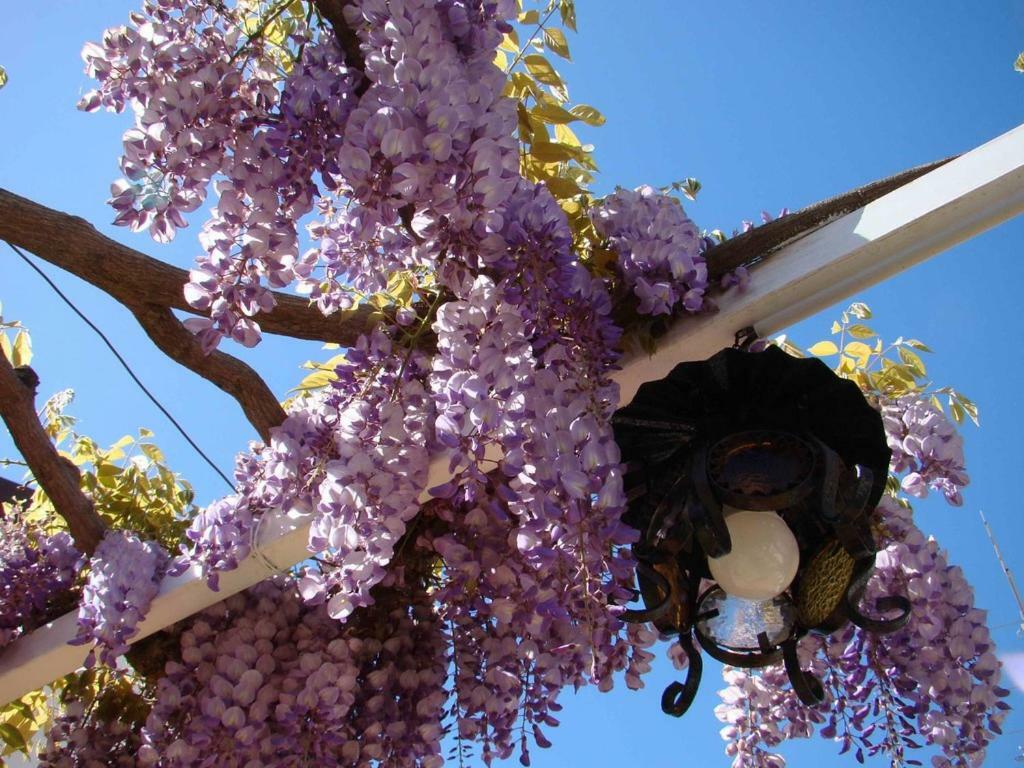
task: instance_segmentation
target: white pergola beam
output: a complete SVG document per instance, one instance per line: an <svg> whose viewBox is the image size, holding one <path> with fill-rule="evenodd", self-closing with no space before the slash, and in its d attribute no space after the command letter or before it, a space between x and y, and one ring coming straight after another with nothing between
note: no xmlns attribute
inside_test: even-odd
<svg viewBox="0 0 1024 768"><path fill-rule="evenodd" d="M621 401L628 402L643 382L664 377L680 361L704 359L733 343L735 331L753 325L761 335L777 332L1024 211L1024 129L1023 125L781 248L753 270L748 291L734 296L714 315L681 319L660 341L655 355L629 358L614 376L621 388ZM220 591L211 591L196 570L165 580L134 640L140 640L309 557L307 546L310 515L284 512L266 517L259 532L259 552L243 561L237 569L220 574ZM76 615L72 612L12 643L0 656L0 702L7 703L81 667L89 649L66 644L75 635ZM428 488L448 480L446 461L432 463Z"/></svg>

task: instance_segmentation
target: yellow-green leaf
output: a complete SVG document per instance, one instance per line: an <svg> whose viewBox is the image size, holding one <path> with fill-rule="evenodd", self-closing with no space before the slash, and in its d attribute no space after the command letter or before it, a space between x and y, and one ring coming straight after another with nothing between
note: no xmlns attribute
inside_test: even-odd
<svg viewBox="0 0 1024 768"><path fill-rule="evenodd" d="M544 29L544 42L548 49L565 59L571 60L568 44L564 33L558 28Z"/></svg>
<svg viewBox="0 0 1024 768"><path fill-rule="evenodd" d="M532 145L529 152L532 157L538 161L544 163L552 163L565 162L578 157L578 150L561 143L547 142L540 142Z"/></svg>
<svg viewBox="0 0 1024 768"><path fill-rule="evenodd" d="M1024 51L1016 58L1014 65L1014 69L1019 72L1024 72Z"/></svg>
<svg viewBox="0 0 1024 768"><path fill-rule="evenodd" d="M556 124L554 128L555 137L558 142L573 147L582 147L581 142L572 129L568 125L560 124Z"/></svg>
<svg viewBox="0 0 1024 768"><path fill-rule="evenodd" d="M847 331L854 339L865 339L874 337L876 334L872 329L862 324L852 324L847 327Z"/></svg>
<svg viewBox="0 0 1024 768"><path fill-rule="evenodd" d="M0 65L0 88L2 88L6 85L8 81L8 77L5 69Z"/></svg>
<svg viewBox="0 0 1024 768"><path fill-rule="evenodd" d="M0 332L0 351L7 360L12 360L13 354L11 344L5 333Z"/></svg>
<svg viewBox="0 0 1024 768"><path fill-rule="evenodd" d="M926 368L920 356L906 347L900 347L898 351L901 361L918 377L922 377L926 375Z"/></svg>
<svg viewBox="0 0 1024 768"><path fill-rule="evenodd" d="M833 355L839 352L837 345L831 341L824 340L817 343L808 349L808 352L813 355L819 357Z"/></svg>
<svg viewBox="0 0 1024 768"><path fill-rule="evenodd" d="M837 321L833 321L831 328L831 334L835 334L839 333L842 329L842 327Z"/></svg>
<svg viewBox="0 0 1024 768"><path fill-rule="evenodd" d="M861 302L854 302L849 308L849 312L859 319L863 320L870 319L872 315L870 308L865 304Z"/></svg>
<svg viewBox="0 0 1024 768"><path fill-rule="evenodd" d="M31 340L28 334L25 330L20 330L15 337L12 351L11 362L14 367L29 365L32 358L32 353Z"/></svg>
<svg viewBox="0 0 1024 768"><path fill-rule="evenodd" d="M951 397L949 401L950 412L955 422L958 424L963 423L965 416L964 410L960 404Z"/></svg>
<svg viewBox="0 0 1024 768"><path fill-rule="evenodd" d="M518 35L515 29L512 29L505 34L499 48L514 55L518 54L520 45Z"/></svg>
<svg viewBox="0 0 1024 768"><path fill-rule="evenodd" d="M535 9L533 9L520 13L518 17L518 23L525 25L537 24L539 21L539 11Z"/></svg>
<svg viewBox="0 0 1024 768"><path fill-rule="evenodd" d="M606 121L604 115L594 107L584 104L580 104L571 108L570 112L577 117L583 122L592 126L602 126Z"/></svg>
<svg viewBox="0 0 1024 768"><path fill-rule="evenodd" d="M556 200L562 200L573 197L585 192L577 183L570 179L562 177L549 177L544 179L545 185Z"/></svg>
<svg viewBox="0 0 1024 768"><path fill-rule="evenodd" d="M27 745L23 736L15 727L8 723L0 723L0 737L7 744L14 749L21 751L27 751Z"/></svg>
<svg viewBox="0 0 1024 768"><path fill-rule="evenodd" d="M855 359L859 367L865 367L872 353L871 348L862 342L855 341L847 344L844 349L844 353Z"/></svg>
<svg viewBox="0 0 1024 768"><path fill-rule="evenodd" d="M565 124L570 123L579 118L559 105L551 101L541 101L529 110L530 112L539 119L547 123L554 124Z"/></svg>
<svg viewBox="0 0 1024 768"><path fill-rule="evenodd" d="M112 451L125 448L130 445L134 442L134 438L130 435L125 435L112 445L111 448Z"/></svg>
<svg viewBox="0 0 1024 768"><path fill-rule="evenodd" d="M544 84L562 89L564 89L564 84L560 76L548 60L543 55L537 54L528 54L523 59L525 65L531 76L539 82Z"/></svg>
<svg viewBox="0 0 1024 768"><path fill-rule="evenodd" d="M156 463L161 463L165 460L162 452L156 445L148 443L140 443L139 447L146 456L147 458Z"/></svg>
<svg viewBox="0 0 1024 768"><path fill-rule="evenodd" d="M560 0L559 9L563 24L571 30L576 31L576 16L574 0Z"/></svg>

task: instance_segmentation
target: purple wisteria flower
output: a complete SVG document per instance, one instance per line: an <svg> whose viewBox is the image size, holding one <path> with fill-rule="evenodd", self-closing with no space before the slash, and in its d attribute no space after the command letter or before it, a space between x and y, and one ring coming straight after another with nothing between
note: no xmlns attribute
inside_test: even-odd
<svg viewBox="0 0 1024 768"><path fill-rule="evenodd" d="M139 624L145 616L153 599L156 595L168 561L168 556L157 542L141 540L131 532L109 531L100 543L90 561L90 572L84 588L78 614L78 633L70 643L74 645L93 644L84 665L88 668L94 666L97 649L101 663L115 667L117 658L128 650L130 638L137 633Z"/></svg>
<svg viewBox="0 0 1024 768"><path fill-rule="evenodd" d="M906 473L901 481L902 491L917 498L927 497L929 488L941 492L951 505L960 506L963 502L961 490L970 482L964 466L963 439L948 418L925 397L916 395L905 395L899 398L883 400L880 405L889 446L893 453L891 469L896 473Z"/></svg>
<svg viewBox="0 0 1024 768"><path fill-rule="evenodd" d="M61 532L48 536L38 532L29 532L22 521L12 518L2 518L0 522L0 649L44 618L48 606L53 599L70 588L83 563L83 559L67 533Z"/></svg>
<svg viewBox="0 0 1024 768"><path fill-rule="evenodd" d="M840 743L842 752L853 750L858 760L881 753L902 765L911 752L927 744L938 748L931 764L942 767L982 765L988 743L1001 732L1000 724L1006 715L1008 691L999 685L999 664L986 622L985 612L975 607L973 592L959 567L951 566L937 544L916 528L910 511L891 497L884 497L878 511L884 546L876 558L876 569L863 599L867 607L880 597L903 590L913 605L908 626L890 635L877 635L849 626L825 638L806 638L800 649L801 664L822 680L828 697L820 709L802 706L780 667L769 667L761 674L727 670L723 702L715 713L727 726L721 731L736 765L784 764L774 749L788 738L807 738L815 731Z"/></svg>
<svg viewBox="0 0 1024 768"><path fill-rule="evenodd" d="M641 314L671 314L679 306L687 312L699 312L703 307L708 281L707 267L703 255L703 242L699 231L675 198L658 192L653 187L643 186L633 190L619 189L594 208L592 214L595 227L617 254L620 277L640 301L637 311Z"/></svg>

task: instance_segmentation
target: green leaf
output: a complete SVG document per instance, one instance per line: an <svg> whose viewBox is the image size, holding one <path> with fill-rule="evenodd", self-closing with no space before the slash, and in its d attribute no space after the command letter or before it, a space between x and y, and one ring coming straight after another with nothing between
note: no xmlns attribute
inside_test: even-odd
<svg viewBox="0 0 1024 768"><path fill-rule="evenodd" d="M602 113L594 107L584 104L579 104L568 110L585 124L597 127L604 125L606 119Z"/></svg>
<svg viewBox="0 0 1024 768"><path fill-rule="evenodd" d="M0 736L11 748L21 751L25 751L29 748L22 735L18 730L8 723L0 723Z"/></svg>
<svg viewBox="0 0 1024 768"><path fill-rule="evenodd" d="M547 48L557 55L567 60L571 60L571 56L566 38L563 32L559 28L544 29L544 41Z"/></svg>
<svg viewBox="0 0 1024 768"><path fill-rule="evenodd" d="M523 61L528 71L532 77L540 83L561 89L564 89L564 84L560 76L548 60L543 55L537 54L529 54L523 57Z"/></svg>
<svg viewBox="0 0 1024 768"><path fill-rule="evenodd" d="M808 352L812 355L819 357L827 356L836 354L839 351L837 345L831 341L825 340L817 343L808 349Z"/></svg>

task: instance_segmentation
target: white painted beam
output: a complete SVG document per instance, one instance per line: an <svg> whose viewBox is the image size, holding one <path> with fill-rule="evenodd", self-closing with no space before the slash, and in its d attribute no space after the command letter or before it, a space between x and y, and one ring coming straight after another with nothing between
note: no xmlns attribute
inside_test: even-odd
<svg viewBox="0 0 1024 768"><path fill-rule="evenodd" d="M665 376L679 361L704 359L733 343L736 330L753 325L761 335L776 332L1024 211L1024 129L1023 125L785 246L753 269L748 291L734 296L714 315L682 319L660 342L655 356L630 358L614 376L621 386L621 400L628 403L642 383ZM292 512L267 517L259 532L259 554L248 557L236 570L220 574L220 591L210 591L194 569L178 577L165 579L135 640L139 640L307 558L309 516ZM81 667L88 649L66 644L75 634L75 614L69 614L15 641L0 656L0 702L6 703ZM447 481L447 461L433 462L428 487Z"/></svg>

